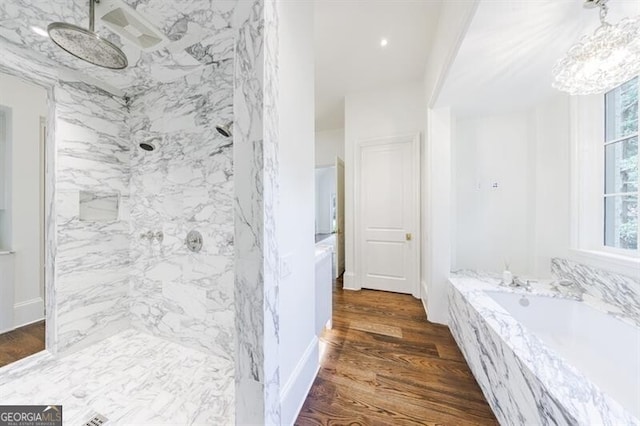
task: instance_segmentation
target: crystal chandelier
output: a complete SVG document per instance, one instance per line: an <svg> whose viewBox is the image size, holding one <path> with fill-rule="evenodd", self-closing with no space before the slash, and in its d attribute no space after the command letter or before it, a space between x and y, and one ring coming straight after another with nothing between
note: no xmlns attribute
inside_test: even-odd
<svg viewBox="0 0 640 426"><path fill-rule="evenodd" d="M624 19L615 25L605 22L608 9L606 0L585 0L584 7L589 8L600 7L600 20L601 24L592 35L583 37L567 51L566 55L556 63L552 71L555 79L553 87L573 95L584 95L604 93L640 74L640 16Z"/></svg>

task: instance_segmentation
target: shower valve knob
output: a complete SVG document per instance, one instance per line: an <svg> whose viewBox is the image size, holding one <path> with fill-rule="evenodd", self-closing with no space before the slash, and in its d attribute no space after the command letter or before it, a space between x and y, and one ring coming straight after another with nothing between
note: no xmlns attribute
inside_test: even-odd
<svg viewBox="0 0 640 426"><path fill-rule="evenodd" d="M200 232L195 230L191 230L187 235L185 242L187 247L190 251L195 253L199 252L202 248L203 242L203 238Z"/></svg>
<svg viewBox="0 0 640 426"><path fill-rule="evenodd" d="M148 231L144 233L142 233L140 234L140 238L143 239L151 240L154 238L154 234L152 231Z"/></svg>

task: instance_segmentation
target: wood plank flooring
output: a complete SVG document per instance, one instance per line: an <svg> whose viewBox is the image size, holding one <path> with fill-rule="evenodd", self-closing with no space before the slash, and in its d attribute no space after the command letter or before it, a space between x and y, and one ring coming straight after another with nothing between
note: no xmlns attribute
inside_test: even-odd
<svg viewBox="0 0 640 426"><path fill-rule="evenodd" d="M325 331L321 339L326 346L319 373L301 410L295 425L494 425L498 424L483 395L447 327L428 322L421 302L413 296L366 290L355 292L342 290L342 283L339 279L334 288L333 313L333 329Z"/></svg>
<svg viewBox="0 0 640 426"><path fill-rule="evenodd" d="M45 322L41 321L14 330L0 335L0 367L41 351L45 349Z"/></svg>

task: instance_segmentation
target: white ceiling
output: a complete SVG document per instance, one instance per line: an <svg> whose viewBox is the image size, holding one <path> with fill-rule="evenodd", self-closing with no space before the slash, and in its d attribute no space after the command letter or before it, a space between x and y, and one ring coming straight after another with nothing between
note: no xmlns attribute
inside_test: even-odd
<svg viewBox="0 0 640 426"><path fill-rule="evenodd" d="M567 49L583 35L592 33L599 26L598 11L582 8L583 0L494 0L481 2L459 50L437 102L437 106L450 106L457 116L486 115L526 109L560 92L551 87L552 79L551 70L556 61L563 56ZM640 0L610 0L608 22L617 23L622 17L640 14Z"/></svg>
<svg viewBox="0 0 640 426"><path fill-rule="evenodd" d="M371 89L422 78L436 26L442 0L315 0L315 83L316 130L338 129L344 127L344 96L349 92ZM379 43L382 38L388 39L388 45L383 49Z"/></svg>

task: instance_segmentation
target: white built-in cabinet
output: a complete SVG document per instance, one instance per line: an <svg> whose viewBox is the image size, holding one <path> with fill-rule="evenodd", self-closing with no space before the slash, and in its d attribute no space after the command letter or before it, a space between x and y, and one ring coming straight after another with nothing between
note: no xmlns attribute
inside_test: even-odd
<svg viewBox="0 0 640 426"><path fill-rule="evenodd" d="M315 326L316 324L316 335L319 337L325 327L331 328L332 316L332 285L333 281L332 276L333 263L332 258L333 251L332 246L316 245L315 258L316 315Z"/></svg>

